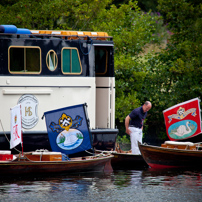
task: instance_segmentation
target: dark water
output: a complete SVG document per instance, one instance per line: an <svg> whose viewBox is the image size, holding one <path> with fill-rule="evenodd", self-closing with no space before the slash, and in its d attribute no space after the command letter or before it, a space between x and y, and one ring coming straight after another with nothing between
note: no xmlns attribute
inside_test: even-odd
<svg viewBox="0 0 202 202"><path fill-rule="evenodd" d="M126 202L141 201L148 202L152 201L156 202L161 201L165 202L168 201L176 201L180 202L193 201L195 202L202 201L202 171L192 170L154 170L149 169L143 170L114 171L111 173L85 173L67 175L39 177L34 176L30 177L10 179L0 178L0 201L20 201L18 202L27 201L33 202L44 201L52 201L56 202L63 201L68 201L75 202L73 201L104 202Z"/></svg>

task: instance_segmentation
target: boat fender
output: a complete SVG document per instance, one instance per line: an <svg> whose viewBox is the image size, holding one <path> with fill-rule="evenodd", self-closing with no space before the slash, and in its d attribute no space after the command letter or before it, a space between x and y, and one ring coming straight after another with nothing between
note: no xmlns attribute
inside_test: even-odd
<svg viewBox="0 0 202 202"><path fill-rule="evenodd" d="M4 30L4 33L8 33L15 34L17 31L17 27L14 25L0 25L3 26Z"/></svg>
<svg viewBox="0 0 202 202"><path fill-rule="evenodd" d="M31 34L31 31L29 29L21 28L17 28L17 30L16 34Z"/></svg>

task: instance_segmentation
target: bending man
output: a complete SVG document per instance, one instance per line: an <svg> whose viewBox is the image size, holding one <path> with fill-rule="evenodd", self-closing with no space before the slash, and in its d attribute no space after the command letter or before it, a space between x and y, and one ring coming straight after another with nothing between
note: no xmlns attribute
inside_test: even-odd
<svg viewBox="0 0 202 202"><path fill-rule="evenodd" d="M138 147L138 141L142 143L142 139L143 123L147 115L147 112L151 109L152 105L151 102L147 101L142 106L135 109L125 118L125 124L126 132L129 136L130 134L131 145L132 153L140 155L141 154Z"/></svg>

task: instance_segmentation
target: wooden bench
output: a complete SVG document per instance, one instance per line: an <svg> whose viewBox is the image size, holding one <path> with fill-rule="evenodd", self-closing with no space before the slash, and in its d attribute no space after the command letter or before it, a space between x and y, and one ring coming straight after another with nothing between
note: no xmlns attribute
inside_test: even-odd
<svg viewBox="0 0 202 202"><path fill-rule="evenodd" d="M175 149L191 150L198 150L197 143L188 142L184 142L170 141L165 141L164 144L161 144L161 147Z"/></svg>

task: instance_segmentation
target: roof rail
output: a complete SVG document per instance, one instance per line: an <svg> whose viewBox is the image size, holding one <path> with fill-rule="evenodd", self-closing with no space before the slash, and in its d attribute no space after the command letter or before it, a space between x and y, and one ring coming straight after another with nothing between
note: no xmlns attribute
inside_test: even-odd
<svg viewBox="0 0 202 202"><path fill-rule="evenodd" d="M101 40L106 40L107 38L111 38L113 37L109 37L107 33L105 32L98 32L82 31L68 31L62 30L64 31L54 30L30 30L32 34L36 34L51 35L56 35L65 36L69 39L76 39L83 38L87 39L87 37L96 38L94 39Z"/></svg>

